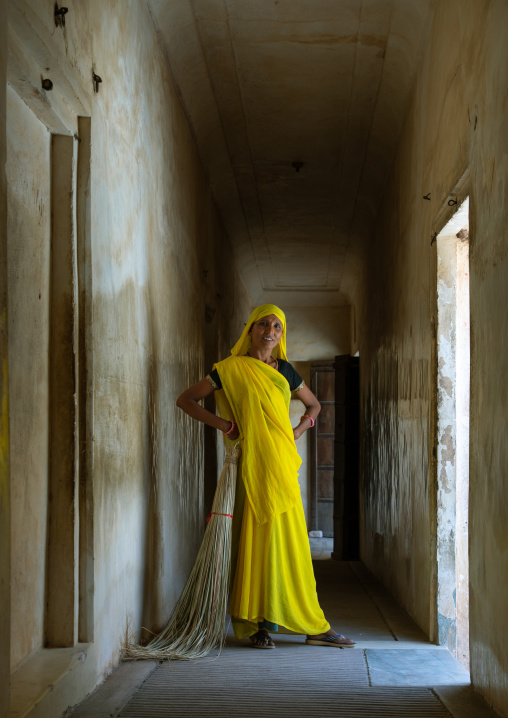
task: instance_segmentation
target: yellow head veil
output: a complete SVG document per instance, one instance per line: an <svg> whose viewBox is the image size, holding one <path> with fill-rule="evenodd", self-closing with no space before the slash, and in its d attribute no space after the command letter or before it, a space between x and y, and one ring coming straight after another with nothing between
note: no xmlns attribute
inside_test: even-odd
<svg viewBox="0 0 508 718"><path fill-rule="evenodd" d="M286 350L286 320L284 312L278 307L272 304L265 304L256 308L250 316L247 322L240 338L231 350L231 354L235 356L244 356L248 351L251 344L251 338L249 335L249 331L253 323L264 317L272 314L278 317L282 324L282 336L279 344L275 348L272 353L275 358L279 358L287 361Z"/></svg>

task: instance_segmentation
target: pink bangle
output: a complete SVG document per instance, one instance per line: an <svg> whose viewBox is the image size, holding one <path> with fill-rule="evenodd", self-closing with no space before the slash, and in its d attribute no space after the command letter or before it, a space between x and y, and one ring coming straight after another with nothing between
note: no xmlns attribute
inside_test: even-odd
<svg viewBox="0 0 508 718"><path fill-rule="evenodd" d="M301 418L302 421L304 418L308 418L311 422L311 428L313 428L315 424L315 421L311 416L307 415L303 415Z"/></svg>
<svg viewBox="0 0 508 718"><path fill-rule="evenodd" d="M232 433L235 427L235 423L231 421L231 427L227 432L223 432L223 434L227 436L228 435Z"/></svg>

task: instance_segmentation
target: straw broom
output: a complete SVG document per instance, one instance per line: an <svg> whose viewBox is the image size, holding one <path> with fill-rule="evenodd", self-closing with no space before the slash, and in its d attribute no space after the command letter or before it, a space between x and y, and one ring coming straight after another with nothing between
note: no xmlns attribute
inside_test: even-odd
<svg viewBox="0 0 508 718"><path fill-rule="evenodd" d="M229 588L231 552L232 518L235 497L237 466L241 448L238 442L233 446L227 447L225 460L214 498L211 515L195 563L172 615L165 629L145 646L130 644L125 647L124 660L135 660L139 659L162 660L174 659L189 660L206 656L212 649L223 646L225 639L225 618Z"/></svg>

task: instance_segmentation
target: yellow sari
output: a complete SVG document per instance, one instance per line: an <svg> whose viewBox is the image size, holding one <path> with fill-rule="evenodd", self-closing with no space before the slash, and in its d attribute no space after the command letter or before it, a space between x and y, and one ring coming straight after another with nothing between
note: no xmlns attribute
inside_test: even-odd
<svg viewBox="0 0 508 718"><path fill-rule="evenodd" d="M234 420L238 426L242 443L242 457L239 467L233 524L232 586L230 608L236 638L245 638L257 632L260 623L269 630L314 635L328 631L329 626L319 605L297 473L301 462L297 452L289 419L290 388L287 380L276 370L259 360L243 355L248 349L248 331L254 321L274 313L283 323L283 340L277 348L276 355L285 359L285 317L280 309L272 305L263 305L252 314L239 341L232 351L232 356L216 365L223 388L215 393L219 413L222 417Z"/></svg>

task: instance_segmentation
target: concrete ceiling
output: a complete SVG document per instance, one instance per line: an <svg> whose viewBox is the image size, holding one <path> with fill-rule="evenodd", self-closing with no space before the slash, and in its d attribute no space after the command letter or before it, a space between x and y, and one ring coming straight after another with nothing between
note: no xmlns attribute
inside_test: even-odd
<svg viewBox="0 0 508 718"><path fill-rule="evenodd" d="M166 50L172 71L219 209L234 249L238 270L255 303L271 301L285 305L337 306L348 302L360 268L360 242L370 235L388 175L436 0L149 0L150 9ZM297 173L292 163L304 163Z"/></svg>

